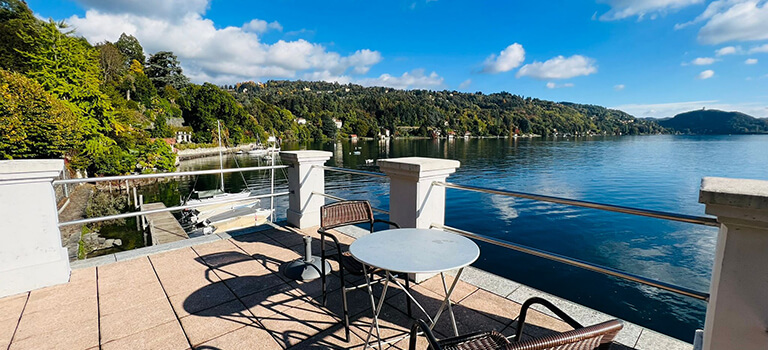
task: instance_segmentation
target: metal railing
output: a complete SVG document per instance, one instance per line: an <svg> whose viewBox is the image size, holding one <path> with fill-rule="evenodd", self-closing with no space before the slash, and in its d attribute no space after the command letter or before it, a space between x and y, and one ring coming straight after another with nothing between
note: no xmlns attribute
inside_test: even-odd
<svg viewBox="0 0 768 350"><path fill-rule="evenodd" d="M343 168L318 165L315 165L312 167L326 170L338 172L345 173L360 175L376 177L387 177L387 175L383 173L359 170Z"/></svg>
<svg viewBox="0 0 768 350"><path fill-rule="evenodd" d="M311 195L317 195L328 198L338 201L344 201L349 200L340 197L318 192L313 191ZM383 213L389 215L389 211L373 207L371 207L372 211Z"/></svg>
<svg viewBox="0 0 768 350"><path fill-rule="evenodd" d="M238 172L279 169L287 168L290 166L284 165L276 165L274 166L268 166L250 167L238 168L218 169L191 171L183 172L161 173L119 176L97 177L87 178L54 180L52 185L66 184L95 182L116 181L131 180L186 176L199 175L218 174Z"/></svg>
<svg viewBox="0 0 768 350"><path fill-rule="evenodd" d="M448 226L432 223L431 228L441 229L474 239L520 252L588 270L631 281L658 288L667 291L705 301L709 301L709 294L682 287L636 275L628 273L615 269L564 256L530 247L482 235Z"/></svg>
<svg viewBox="0 0 768 350"><path fill-rule="evenodd" d="M713 217L706 217L681 214L619 206L579 200L570 199L512 191L492 189L481 187L462 185L444 182L434 181L433 185L457 189L521 198L554 203L576 206L614 212L655 218L688 223L709 226L720 227L717 219Z"/></svg>

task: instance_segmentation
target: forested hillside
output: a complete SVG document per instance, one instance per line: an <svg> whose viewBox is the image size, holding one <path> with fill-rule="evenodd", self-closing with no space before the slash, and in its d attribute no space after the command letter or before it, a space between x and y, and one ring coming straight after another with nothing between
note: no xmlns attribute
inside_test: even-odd
<svg viewBox="0 0 768 350"><path fill-rule="evenodd" d="M344 122L340 134L356 134L360 136L375 136L384 127L399 135L428 136L432 130L439 130L443 136L450 131L463 135L466 131L475 136L502 136L514 134L536 134L544 136L558 134L633 134L656 133L664 130L652 121L640 120L626 113L597 106L568 103L557 103L503 92L490 94L449 91L401 90L383 87L364 87L359 85L300 81L270 81L263 84L247 82L231 87L240 102L247 106L254 103L277 107L271 114L290 112L293 116L307 119L307 125L287 125L288 120L284 118L278 126L284 130L287 138L321 137L323 125L334 119ZM252 112L259 112L260 108L254 108ZM266 129L273 127L264 123Z"/></svg>
<svg viewBox="0 0 768 350"><path fill-rule="evenodd" d="M768 120L755 118L746 114L738 112L729 112L717 110L696 110L679 114L669 119L659 121L659 124L676 132L688 134L745 134L768 133Z"/></svg>

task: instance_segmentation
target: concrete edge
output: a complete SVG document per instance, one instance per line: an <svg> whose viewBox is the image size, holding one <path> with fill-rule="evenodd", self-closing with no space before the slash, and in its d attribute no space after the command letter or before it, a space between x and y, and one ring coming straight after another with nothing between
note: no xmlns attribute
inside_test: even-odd
<svg viewBox="0 0 768 350"><path fill-rule="evenodd" d="M228 239L239 236L260 232L275 228L271 225L276 225L284 224L284 222L280 222L273 224L269 223L254 227L207 235L154 246L150 246L122 252L81 260L76 260L69 263L72 270L101 266L121 261L125 261L156 254L190 247L211 242Z"/></svg>

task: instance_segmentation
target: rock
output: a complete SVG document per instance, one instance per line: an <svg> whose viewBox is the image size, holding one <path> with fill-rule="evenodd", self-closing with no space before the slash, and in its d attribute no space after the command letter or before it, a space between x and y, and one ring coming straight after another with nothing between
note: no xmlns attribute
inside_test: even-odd
<svg viewBox="0 0 768 350"><path fill-rule="evenodd" d="M106 240L107 239L103 237L99 237L97 238L98 244L102 245L105 244Z"/></svg>
<svg viewBox="0 0 768 350"><path fill-rule="evenodd" d="M76 244L79 242L80 238L80 234L74 234L69 237L68 242L71 244Z"/></svg>
<svg viewBox="0 0 768 350"><path fill-rule="evenodd" d="M104 243L105 246L113 246L115 241L115 239L106 239Z"/></svg>
<svg viewBox="0 0 768 350"><path fill-rule="evenodd" d="M120 239L115 239L113 245L116 246L122 246L122 240Z"/></svg>

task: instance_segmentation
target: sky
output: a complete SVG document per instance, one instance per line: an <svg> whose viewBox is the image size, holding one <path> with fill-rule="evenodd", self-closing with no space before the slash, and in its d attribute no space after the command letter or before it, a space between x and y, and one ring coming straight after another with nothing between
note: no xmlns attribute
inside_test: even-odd
<svg viewBox="0 0 768 350"><path fill-rule="evenodd" d="M503 91L547 100L594 104L619 109L639 117L670 117L680 112L699 108L733 110L768 118L768 0L553 0L549 1L367 0L267 0L27 0L28 5L41 18L66 21L78 34L93 43L117 40L122 32L136 36L148 54L170 50L179 57L185 74L195 83L235 84L240 81L282 79L320 80L409 89L452 90L489 93Z"/></svg>

